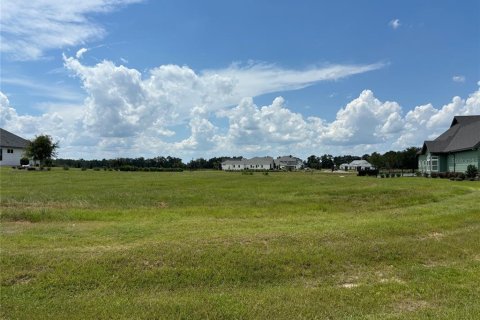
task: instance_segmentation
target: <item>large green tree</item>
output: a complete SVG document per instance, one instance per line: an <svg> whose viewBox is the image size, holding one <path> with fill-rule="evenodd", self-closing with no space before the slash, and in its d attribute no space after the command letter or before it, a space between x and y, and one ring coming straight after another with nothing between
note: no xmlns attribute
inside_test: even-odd
<svg viewBox="0 0 480 320"><path fill-rule="evenodd" d="M27 147L25 152L26 156L34 160L35 161L39 161L41 166L43 166L47 160L51 160L52 158L56 156L56 151L59 146L59 142L53 142L53 138L48 135L41 135L34 138L36 139L31 140Z"/></svg>

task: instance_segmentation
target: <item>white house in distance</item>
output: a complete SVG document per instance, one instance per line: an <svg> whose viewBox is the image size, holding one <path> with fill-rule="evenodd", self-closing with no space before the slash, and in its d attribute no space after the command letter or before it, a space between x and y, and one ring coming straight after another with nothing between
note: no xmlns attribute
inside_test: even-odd
<svg viewBox="0 0 480 320"><path fill-rule="evenodd" d="M1 128L0 129L0 166L16 166L20 165L20 159L24 156L24 152L29 142L29 141L14 134Z"/></svg>
<svg viewBox="0 0 480 320"><path fill-rule="evenodd" d="M340 165L340 170L362 170L375 169L373 165L371 165L368 161L364 160L355 160L350 163L345 163Z"/></svg>
<svg viewBox="0 0 480 320"><path fill-rule="evenodd" d="M275 167L279 169L286 170L296 170L301 169L303 165L303 161L300 159L290 155L288 156L282 156L275 159Z"/></svg>
<svg viewBox="0 0 480 320"><path fill-rule="evenodd" d="M290 156L278 157L276 160L268 156L266 157L256 157L249 159L244 158L237 160L227 160L222 163L222 170L232 171L249 170L270 170L274 169L291 170L301 169L303 163L301 159Z"/></svg>

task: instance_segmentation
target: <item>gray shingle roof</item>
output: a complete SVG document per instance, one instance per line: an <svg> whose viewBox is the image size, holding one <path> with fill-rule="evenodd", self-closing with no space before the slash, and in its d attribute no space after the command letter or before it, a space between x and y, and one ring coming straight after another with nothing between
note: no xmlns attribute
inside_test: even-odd
<svg viewBox="0 0 480 320"><path fill-rule="evenodd" d="M273 159L274 158L266 156L268 157L255 157L251 159L247 159L246 162L246 164L251 165L269 165L273 163Z"/></svg>
<svg viewBox="0 0 480 320"><path fill-rule="evenodd" d="M432 141L425 141L422 149L420 153L423 154L427 151L434 153L447 153L473 149L480 147L480 115L474 115L472 116L455 116L449 129L434 140Z"/></svg>
<svg viewBox="0 0 480 320"><path fill-rule="evenodd" d="M29 141L18 136L12 133L1 128L0 129L0 146L3 147L20 148L24 148L28 145Z"/></svg>
<svg viewBox="0 0 480 320"><path fill-rule="evenodd" d="M274 160L276 165L295 165L302 162L302 160L298 158L290 156L281 156Z"/></svg>

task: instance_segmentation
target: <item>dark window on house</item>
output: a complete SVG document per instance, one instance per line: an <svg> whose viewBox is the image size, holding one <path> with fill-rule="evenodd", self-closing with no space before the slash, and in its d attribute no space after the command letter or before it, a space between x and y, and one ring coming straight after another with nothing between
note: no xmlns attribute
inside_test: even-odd
<svg viewBox="0 0 480 320"><path fill-rule="evenodd" d="M3 149L0 148L0 161L4 160L3 159Z"/></svg>
<svg viewBox="0 0 480 320"><path fill-rule="evenodd" d="M7 149L7 153L12 153L13 155L13 149Z"/></svg>

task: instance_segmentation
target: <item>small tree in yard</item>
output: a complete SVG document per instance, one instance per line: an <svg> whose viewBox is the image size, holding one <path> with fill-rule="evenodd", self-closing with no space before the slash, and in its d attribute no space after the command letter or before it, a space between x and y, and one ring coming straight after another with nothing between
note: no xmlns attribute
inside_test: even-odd
<svg viewBox="0 0 480 320"><path fill-rule="evenodd" d="M29 158L27 157L22 157L20 160L20 164L23 165L28 165L29 163Z"/></svg>
<svg viewBox="0 0 480 320"><path fill-rule="evenodd" d="M47 135L39 135L41 136L36 136L34 140L30 141L27 147L25 152L26 156L34 160L35 161L39 161L42 167L48 159L49 161L51 158L56 156L56 150L59 146L58 141L54 143L51 137Z"/></svg>
<svg viewBox="0 0 480 320"><path fill-rule="evenodd" d="M475 165L468 165L467 167L466 176L469 178L475 178L478 173L478 170Z"/></svg>

